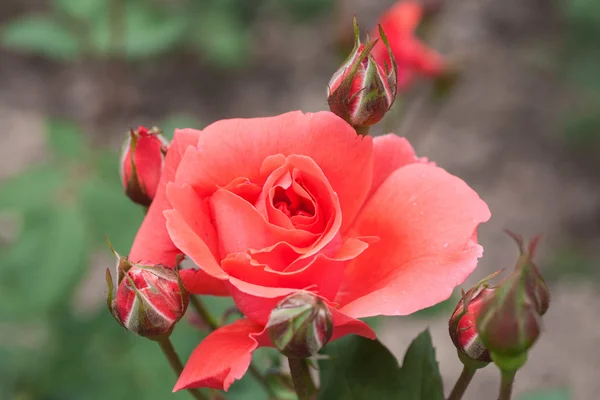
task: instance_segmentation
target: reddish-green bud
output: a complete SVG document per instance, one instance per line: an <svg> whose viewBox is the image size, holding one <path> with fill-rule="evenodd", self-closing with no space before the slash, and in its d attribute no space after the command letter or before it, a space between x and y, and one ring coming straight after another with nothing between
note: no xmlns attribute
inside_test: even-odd
<svg viewBox="0 0 600 400"><path fill-rule="evenodd" d="M157 128L148 129L142 126L136 130L131 129L123 145L120 168L121 181L126 194L132 201L145 207L149 207L156 193L162 171L164 160L169 142L161 134L160 130Z"/></svg>
<svg viewBox="0 0 600 400"><path fill-rule="evenodd" d="M387 49L392 65L379 65L370 53L378 40L372 41L364 45L360 42L360 31L354 18L355 44L352 52L342 65L336 72L331 79L328 86L328 103L331 111L345 120L360 131L380 121L393 104L396 95L397 77L397 66L383 30L380 26L380 36Z"/></svg>
<svg viewBox="0 0 600 400"><path fill-rule="evenodd" d="M453 343L459 352L460 358L463 363L473 367L479 368L484 366L491 361L490 355L487 349L483 344L477 331L475 321L483 305L486 298L493 295L495 288L488 285L488 281L500 274L500 270L484 279L468 291L462 294L462 298L458 303L449 321L449 333Z"/></svg>
<svg viewBox="0 0 600 400"><path fill-rule="evenodd" d="M112 277L108 268L106 276L109 291L107 301L109 310L119 324L138 335L154 339L169 335L176 324L186 311L189 301L189 297L182 284L177 270L161 265L149 265L137 264L129 262L126 257L122 257L115 253L117 257L117 288L115 294Z"/></svg>
<svg viewBox="0 0 600 400"><path fill-rule="evenodd" d="M532 260L540 240L540 236L536 236L530 240L526 250L522 236L516 234L507 230L506 231L515 241L519 247L520 255L517 261L515 271L523 271L525 282L525 289L528 295L535 304L537 310L540 315L544 315L548 311L550 300L550 291L536 264Z"/></svg>
<svg viewBox="0 0 600 400"><path fill-rule="evenodd" d="M289 296L282 300L271 312L267 326L267 330L272 343L284 355L291 358L306 358L315 355L329 340L333 332L332 316L326 304L319 298L310 292L300 291Z"/></svg>
<svg viewBox="0 0 600 400"><path fill-rule="evenodd" d="M517 370L526 359L527 352L539 337L542 327L542 321L535 303L529 296L526 290L526 274L521 270L517 270L503 283L497 287L493 296L487 297L476 319L476 326L483 344L489 351L494 362L503 370Z"/></svg>

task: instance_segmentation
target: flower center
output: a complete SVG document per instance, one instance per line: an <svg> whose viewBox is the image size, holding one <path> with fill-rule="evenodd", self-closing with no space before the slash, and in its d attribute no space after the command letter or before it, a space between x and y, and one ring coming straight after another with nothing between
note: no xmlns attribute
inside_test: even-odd
<svg viewBox="0 0 600 400"><path fill-rule="evenodd" d="M311 217L315 215L315 208L312 199L300 195L294 190L292 186L286 189L278 185L275 189L273 200L273 206L282 212L288 217L299 216Z"/></svg>

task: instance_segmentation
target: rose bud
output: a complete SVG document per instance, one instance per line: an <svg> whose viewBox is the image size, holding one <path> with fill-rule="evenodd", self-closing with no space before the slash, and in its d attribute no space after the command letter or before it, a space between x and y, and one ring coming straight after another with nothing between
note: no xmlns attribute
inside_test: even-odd
<svg viewBox="0 0 600 400"><path fill-rule="evenodd" d="M156 128L149 130L141 125L137 130L131 130L123 146L120 168L121 181L126 194L132 201L145 207L149 207L156 193L161 175L164 159L168 145L168 141L160 134L160 130Z"/></svg>
<svg viewBox="0 0 600 400"><path fill-rule="evenodd" d="M462 298L457 305L449 321L449 332L451 339L458 351L459 357L463 363L476 368L480 368L487 365L491 360L489 353L479 337L475 324L476 318L486 298L494 293L496 287L490 287L487 282L497 276L502 271L498 271L482 280L475 286L465 293L463 292Z"/></svg>
<svg viewBox="0 0 600 400"><path fill-rule="evenodd" d="M524 243L522 236L516 234L510 231L506 230L507 234L513 238L519 247L520 255L515 268L516 271L522 271L525 275L525 289L528 295L535 304L537 310L540 315L544 315L547 311L549 307L550 297L550 291L536 264L532 260L541 237L537 236L530 240L527 250L525 250Z"/></svg>
<svg viewBox="0 0 600 400"><path fill-rule="evenodd" d="M328 103L331 111L348 122L362 134L366 133L368 127L380 121L393 104L396 94L396 84L397 68L384 32L380 29L381 40L388 50L390 63L384 62L385 68L374 60L370 53L377 42L376 40L363 45L360 41L360 31L354 18L355 44L352 52L343 64L332 77L328 85Z"/></svg>
<svg viewBox="0 0 600 400"><path fill-rule="evenodd" d="M109 291L107 301L110 312L122 326L138 335L153 339L169 335L176 324L186 311L189 301L189 297L180 280L177 270L160 265L144 265L132 263L115 253L118 259L117 268L117 288L115 296L112 276L107 268L106 277Z"/></svg>
<svg viewBox="0 0 600 400"><path fill-rule="evenodd" d="M521 270L517 270L510 277L497 288L493 295L486 298L476 318L476 327L483 344L489 351L492 359L501 369L510 371L519 369L526 361L528 351L538 338L542 328L542 321L535 304L527 293L526 288L527 274Z"/></svg>
<svg viewBox="0 0 600 400"><path fill-rule="evenodd" d="M306 358L315 355L330 340L333 330L332 315L324 302L312 293L302 291L293 294L280 301L271 313L267 325L267 330L272 343L281 353L290 358Z"/></svg>

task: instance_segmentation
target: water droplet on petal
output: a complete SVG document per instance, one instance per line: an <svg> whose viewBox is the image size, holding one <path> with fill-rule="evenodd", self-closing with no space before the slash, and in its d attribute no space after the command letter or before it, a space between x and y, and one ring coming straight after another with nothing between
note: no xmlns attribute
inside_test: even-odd
<svg viewBox="0 0 600 400"><path fill-rule="evenodd" d="M445 242L443 245L444 248L448 248L449 244L448 242Z"/></svg>

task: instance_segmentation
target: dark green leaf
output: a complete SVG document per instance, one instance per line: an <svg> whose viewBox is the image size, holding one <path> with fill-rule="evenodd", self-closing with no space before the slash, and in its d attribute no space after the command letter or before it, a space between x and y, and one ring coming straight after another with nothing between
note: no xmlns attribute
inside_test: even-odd
<svg viewBox="0 0 600 400"><path fill-rule="evenodd" d="M79 45L77 37L64 26L49 17L32 15L16 19L9 22L2 31L2 44L7 47L14 49L41 55L63 61L67 60L71 60L77 57L79 52Z"/></svg>
<svg viewBox="0 0 600 400"><path fill-rule="evenodd" d="M81 159L86 155L87 147L85 143L85 139L84 134L78 126L74 123L69 121L57 119L54 119L47 122L47 137L49 145L59 160L66 159Z"/></svg>
<svg viewBox="0 0 600 400"><path fill-rule="evenodd" d="M321 377L321 389L319 395L319 400L365 400L369 399L394 400L443 400L443 388L429 332L425 331L418 336L411 344L407 350L402 368L399 367L397 361L391 352L377 340L373 341L357 336L347 336L327 345L323 353L331 358L320 361Z"/></svg>
<svg viewBox="0 0 600 400"><path fill-rule="evenodd" d="M400 370L397 360L389 350L377 340L370 340L362 337L351 335L342 338L328 344L322 352L331 358L319 361L321 389L318 396L319 400L377 400L401 399L401 388L399 378Z"/></svg>
<svg viewBox="0 0 600 400"><path fill-rule="evenodd" d="M403 396L401 398L407 400L411 399L416 400L444 400L442 381L439 372L438 364L435 357L435 350L432 344L430 333L426 330L417 336L410 345L405 355L402 367L400 380L402 387Z"/></svg>

